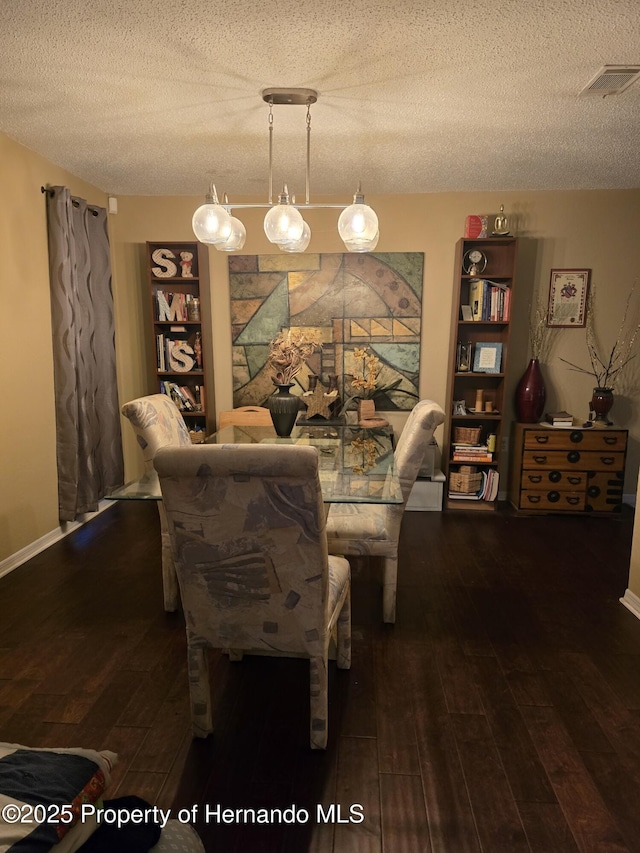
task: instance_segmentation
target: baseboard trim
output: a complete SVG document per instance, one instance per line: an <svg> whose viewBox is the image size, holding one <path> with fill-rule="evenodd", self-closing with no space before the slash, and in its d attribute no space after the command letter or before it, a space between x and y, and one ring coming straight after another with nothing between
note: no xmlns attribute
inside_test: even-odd
<svg viewBox="0 0 640 853"><path fill-rule="evenodd" d="M81 518L73 522L68 522L51 531L0 562L0 578L6 575L49 547L84 525L113 505L113 501L104 499L99 502L99 507L96 512L84 514Z"/></svg>
<svg viewBox="0 0 640 853"><path fill-rule="evenodd" d="M631 591L628 588L625 592L624 596L619 599L622 604L640 620L640 597Z"/></svg>

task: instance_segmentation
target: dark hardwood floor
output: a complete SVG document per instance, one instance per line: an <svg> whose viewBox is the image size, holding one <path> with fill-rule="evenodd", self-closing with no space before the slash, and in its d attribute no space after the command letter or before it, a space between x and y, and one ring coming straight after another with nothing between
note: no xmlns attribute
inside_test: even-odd
<svg viewBox="0 0 640 853"><path fill-rule="evenodd" d="M308 670L306 661L249 657L237 664L216 653L211 655L215 734L203 742L190 739L183 616L162 612L158 516L152 503L120 503L0 581L0 739L35 746L81 746L112 749L119 754L112 794L137 794L165 808L197 810L196 824L208 851L238 851L434 853L570 853L574 851L640 851L640 622L617 601L627 586L633 513L614 519L573 517L519 518L511 514L407 513L403 529L397 625L382 626L379 566L353 566L353 668L348 672L331 670L329 748L322 754L308 749ZM227 809L296 808L298 821L261 825L217 820L215 806Z"/></svg>

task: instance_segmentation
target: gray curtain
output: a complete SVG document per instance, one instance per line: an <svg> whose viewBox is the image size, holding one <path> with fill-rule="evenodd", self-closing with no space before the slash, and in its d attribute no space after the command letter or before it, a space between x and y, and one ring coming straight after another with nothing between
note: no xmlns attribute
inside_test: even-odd
<svg viewBox="0 0 640 853"><path fill-rule="evenodd" d="M53 187L46 190L48 227L57 445L59 517L62 522L75 520L81 514L98 510L98 501L123 482L123 463L116 377L114 316L106 209L88 205L85 200L73 198L66 187Z"/></svg>

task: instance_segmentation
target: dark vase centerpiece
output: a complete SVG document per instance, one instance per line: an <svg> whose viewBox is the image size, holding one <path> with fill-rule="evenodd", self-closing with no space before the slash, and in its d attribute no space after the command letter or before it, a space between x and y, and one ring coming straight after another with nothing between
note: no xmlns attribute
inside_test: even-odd
<svg viewBox="0 0 640 853"><path fill-rule="evenodd" d="M299 396L291 393L291 389L294 385L293 379L303 367L307 359L319 346L318 342L308 338L301 332L291 329L286 332L282 331L275 339L270 342L267 364L273 371L272 381L278 391L268 398L267 403L275 430L279 437L286 437L290 436L299 412L301 400Z"/></svg>
<svg viewBox="0 0 640 853"><path fill-rule="evenodd" d="M299 397L289 391L293 387L293 383L274 383L278 392L273 394L269 397L268 406L273 424L276 432L279 437L289 437L295 424L299 409Z"/></svg>
<svg viewBox="0 0 640 853"><path fill-rule="evenodd" d="M532 358L516 388L515 401L517 420L522 423L538 423L543 413L546 400L546 389L543 376L538 358Z"/></svg>
<svg viewBox="0 0 640 853"><path fill-rule="evenodd" d="M614 398L613 389L609 387L594 387L590 404L590 411L595 413L594 419L595 423L601 423L607 425L611 423L609 420L608 415L614 403Z"/></svg>

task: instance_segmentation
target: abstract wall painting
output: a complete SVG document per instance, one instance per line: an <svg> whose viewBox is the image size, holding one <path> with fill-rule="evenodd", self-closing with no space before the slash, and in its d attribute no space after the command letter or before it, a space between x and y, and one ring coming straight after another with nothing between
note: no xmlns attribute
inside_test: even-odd
<svg viewBox="0 0 640 853"><path fill-rule="evenodd" d="M394 389L377 397L377 410L411 410L418 396L423 268L423 253L345 253L341 254L242 255L229 257L229 275L232 330L234 406L263 405L274 389L266 364L269 343L283 329L295 328L309 330L323 343L322 348L310 358L306 369L298 374L293 392L300 394L307 390L309 374L317 374L327 386L329 374L337 374L342 401L352 396L351 379L359 371L358 351L365 349L380 360L381 367L377 384L381 389L394 385Z"/></svg>

